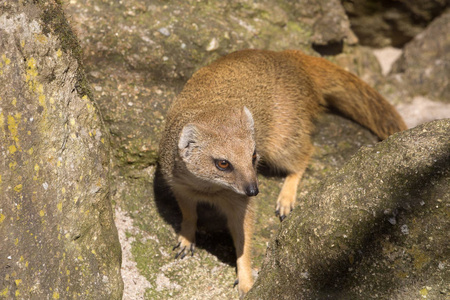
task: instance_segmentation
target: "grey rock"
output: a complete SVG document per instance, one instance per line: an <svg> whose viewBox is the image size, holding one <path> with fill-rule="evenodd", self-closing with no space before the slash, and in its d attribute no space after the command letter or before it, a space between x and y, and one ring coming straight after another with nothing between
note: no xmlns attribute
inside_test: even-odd
<svg viewBox="0 0 450 300"><path fill-rule="evenodd" d="M96 89L94 93L99 103L100 109L111 132L115 162L121 166L143 168L156 163L159 139L164 123L164 116L171 102L194 71L223 55L243 48L256 48L276 50L301 49L313 54L312 43L320 51L343 51L344 42L355 43L355 38L350 29L350 24L338 0L277 1L273 0L216 2L194 1L146 2L133 0L129 1L114 2L80 0L68 5L66 10L73 20L73 25L78 33L84 50L88 77L95 86L102 86L101 90ZM126 105L131 101L133 106Z"/></svg>
<svg viewBox="0 0 450 300"><path fill-rule="evenodd" d="M123 234L126 238L129 257L136 261L136 268L148 281L148 288L143 297L147 299L229 299L237 297L237 291L231 287L235 279L233 249L231 239L224 228L225 223L216 212L202 208L195 255L175 264L171 250L175 239L175 232L179 229L180 215L176 202L158 184L155 174L156 154L167 108L194 71L222 55L242 48L258 48L276 50L301 49L310 54L330 53L329 59L361 77L373 86L379 87L382 81L378 63L369 49L355 45L356 39L349 28L348 21L338 1L305 0L299 1L188 1L120 1L76 0L64 6L81 41L88 77L95 88L93 94L99 101L99 108L111 133L114 170L111 194L114 202L134 221L131 229L121 223ZM333 170L338 169L363 145L373 145L378 140L367 131L350 121L334 115L327 115L319 119L317 133L313 140L317 150L299 188L299 196L303 197ZM261 188L255 234L253 260L254 273L259 270L269 238L277 233L279 222L274 213L274 204L283 179L270 176L260 178ZM394 212L388 212L387 218L397 222L395 226L404 225ZM132 290L136 284L129 278L124 278ZM166 28L171 35L164 35L160 28ZM302 272L300 276L308 278L312 273ZM307 204L299 202L300 211Z"/></svg>
<svg viewBox="0 0 450 300"><path fill-rule="evenodd" d="M450 135L450 119L431 122L393 136L371 148L363 148L339 170L330 174L308 195L299 200L304 203L301 210L297 208L281 225L280 229L269 244L267 255L258 279L246 299L413 299L425 296L430 299L444 299L449 296L448 282L450 278L448 233L450 229L448 218L450 198Z"/></svg>
<svg viewBox="0 0 450 300"><path fill-rule="evenodd" d="M388 46L401 47L412 39L418 34L435 18L445 11L450 4L448 0L399 0L401 1L385 0L381 1L375 0L341 0L341 1L350 20L352 29L358 37L362 45L374 47L384 47Z"/></svg>
<svg viewBox="0 0 450 300"><path fill-rule="evenodd" d="M0 297L8 299L69 299L73 298L96 299L121 299L123 285L120 273L121 250L112 214L109 191L109 137L103 125L95 104L89 97L89 88L86 84L80 60L80 49L76 39L68 25L60 5L50 1L16 2L12 1L0 3L0 224Z"/></svg>
<svg viewBox="0 0 450 300"><path fill-rule="evenodd" d="M425 96L432 99L450 103L450 37L448 33L450 32L450 11L448 11L441 16L437 18L421 33L405 46L402 55L392 67L391 76L397 82L412 96Z"/></svg>

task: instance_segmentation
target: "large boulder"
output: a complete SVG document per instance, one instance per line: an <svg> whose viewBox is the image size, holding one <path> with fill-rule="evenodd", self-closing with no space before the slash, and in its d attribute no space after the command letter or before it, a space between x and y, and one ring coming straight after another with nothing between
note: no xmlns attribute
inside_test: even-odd
<svg viewBox="0 0 450 300"><path fill-rule="evenodd" d="M117 225L123 238L124 261L134 261L135 265L127 264L122 267L126 270L124 299L135 299L138 293L148 299L198 298L205 299L231 299L239 294L231 287L235 279L235 260L232 242L221 218L213 210L202 207L195 256L175 262L171 251L181 219L177 205L173 198L154 184L158 145L167 109L186 81L194 71L222 55L242 48L258 48L276 50L301 49L312 55L343 53L327 57L367 80L372 85L378 84L380 75L378 64L370 50L355 45L356 39L350 29L348 20L339 1L317 0L289 1L268 0L260 1L164 1L122 1L78 0L68 2L64 9L71 16L70 20L81 40L88 77L93 87L93 92L112 136L113 161L115 165L111 193L116 207ZM331 170L338 168L362 145L373 144L377 139L363 128L343 118L329 115L319 119L318 133L314 139L317 150L310 167L303 178L299 194L304 195ZM282 184L282 177L260 177L261 188L253 254L253 271L258 272L269 239L277 230L279 221L274 212L276 198ZM148 282L142 283L142 277L132 276L141 273Z"/></svg>
<svg viewBox="0 0 450 300"><path fill-rule="evenodd" d="M372 0L341 0L341 1L350 20L352 29L358 37L362 45L374 47L382 47L391 46L400 48L412 39L424 29L431 21L442 13L450 4L448 0Z"/></svg>
<svg viewBox="0 0 450 300"><path fill-rule="evenodd" d="M401 86L410 96L422 96L445 102L450 103L450 38L449 34L450 28L450 11L448 11L434 20L427 28L404 47L402 55L393 66L391 72L394 84Z"/></svg>
<svg viewBox="0 0 450 300"><path fill-rule="evenodd" d="M370 84L379 87L382 82L378 64L369 49L354 45L356 41L339 1L312 0L292 1L265 0L261 1L122 1L79 0L67 2L65 9L81 40L88 77L93 87L93 91L112 137L112 146L114 170L111 194L116 205L117 225L122 234L125 261L135 261L135 266L125 265L127 273L141 274L149 281L142 284L142 277L126 276L125 299L135 299L138 293L148 299L195 298L229 299L237 296L237 291L231 288L235 278L234 252L231 240L215 212L206 212L199 221L198 243L195 256L174 262L171 251L180 222L180 214L175 201L154 183L159 140L167 109L186 81L194 71L222 55L243 48L259 48L277 50L292 48L301 49L310 54L334 54L328 58L360 76ZM343 118L327 115L319 120L318 130L314 140L316 153L302 181L299 195L304 196L332 170L340 167L361 145L374 144L377 140L368 131ZM253 255L254 272L258 271L269 239L277 230L279 222L274 213L274 204L283 179L269 176L260 178L261 187Z"/></svg>
<svg viewBox="0 0 450 300"><path fill-rule="evenodd" d="M0 4L0 232L0 298L33 299L121 299L123 285L120 273L121 251L111 209L109 189L109 139L101 120L96 104L92 101L82 68L80 47L67 22L58 1L11 1Z"/></svg>
<svg viewBox="0 0 450 300"><path fill-rule="evenodd" d="M115 161L120 165L141 168L157 163L156 155L165 114L171 102L194 71L221 56L240 49L251 48L282 50L293 48L313 53L311 45L321 52L342 52L344 41L355 44L356 40L350 28L350 24L338 0L279 1L275 0L219 2L192 1L146 2L134 0L118 2L110 2L98 0L79 0L69 4L65 10L73 17L73 26L77 29L84 51L88 77L94 88L94 93L98 99L100 108L111 131Z"/></svg>
<svg viewBox="0 0 450 300"><path fill-rule="evenodd" d="M402 133L396 134L372 148L363 148L341 169L331 174L307 196L300 199L300 205L282 224L279 231L269 244L268 251L259 276L247 299L444 299L450 295L448 284L450 277L449 233L450 173L450 119L428 123Z"/></svg>

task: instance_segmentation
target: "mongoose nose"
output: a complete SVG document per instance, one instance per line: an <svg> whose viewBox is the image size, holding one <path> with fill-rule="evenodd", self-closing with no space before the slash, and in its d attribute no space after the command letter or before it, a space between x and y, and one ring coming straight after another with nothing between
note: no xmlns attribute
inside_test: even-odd
<svg viewBox="0 0 450 300"><path fill-rule="evenodd" d="M250 184L246 187L245 192L247 196L256 196L259 192L258 187L256 183L252 183Z"/></svg>

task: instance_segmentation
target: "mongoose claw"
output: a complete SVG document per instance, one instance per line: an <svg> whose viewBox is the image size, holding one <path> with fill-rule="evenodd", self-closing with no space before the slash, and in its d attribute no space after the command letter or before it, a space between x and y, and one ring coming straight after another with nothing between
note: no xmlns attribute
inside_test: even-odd
<svg viewBox="0 0 450 300"><path fill-rule="evenodd" d="M281 206L278 203L276 208L275 215L279 217L281 223L293 210L293 207L288 208Z"/></svg>
<svg viewBox="0 0 450 300"><path fill-rule="evenodd" d="M234 288L239 284L239 279L236 279L233 285L233 289Z"/></svg>
<svg viewBox="0 0 450 300"><path fill-rule="evenodd" d="M282 214L284 215L280 215L280 211L278 208L275 212L275 215L279 217L281 223L286 217L286 215Z"/></svg>
<svg viewBox="0 0 450 300"><path fill-rule="evenodd" d="M184 250L182 254L180 257L180 259L184 259L184 258L187 254L186 250L185 252Z"/></svg>
<svg viewBox="0 0 450 300"><path fill-rule="evenodd" d="M180 257L182 259L184 258L185 254L185 252L186 246L183 247L179 250L181 251L178 251L174 258L174 259L178 259Z"/></svg>
<svg viewBox="0 0 450 300"><path fill-rule="evenodd" d="M190 248L191 256L195 255L194 254L195 246L194 242L193 245L192 243Z"/></svg>
<svg viewBox="0 0 450 300"><path fill-rule="evenodd" d="M179 247L180 247L181 242L178 243L178 244L173 247L172 251L173 251Z"/></svg>
<svg viewBox="0 0 450 300"><path fill-rule="evenodd" d="M192 244L190 244L189 248L187 251L187 246L182 246L175 256L174 259L178 259L178 258L182 259L187 256L190 251L192 257L194 255L195 245L193 242ZM173 251L174 250L180 247L181 243L180 241L176 246L173 247Z"/></svg>

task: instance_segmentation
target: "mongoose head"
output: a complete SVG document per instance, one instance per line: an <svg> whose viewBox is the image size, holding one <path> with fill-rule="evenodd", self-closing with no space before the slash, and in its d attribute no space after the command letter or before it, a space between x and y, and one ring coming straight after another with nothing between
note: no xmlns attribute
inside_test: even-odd
<svg viewBox="0 0 450 300"><path fill-rule="evenodd" d="M254 121L250 111L245 107L241 109L226 109L214 112L209 111L192 122L184 126L179 137L178 148L179 155L188 172L187 176L194 176L199 184L196 188L213 192L219 192L224 188L231 190L239 194L249 196L255 196L259 193L256 172L258 157L254 136Z"/></svg>

